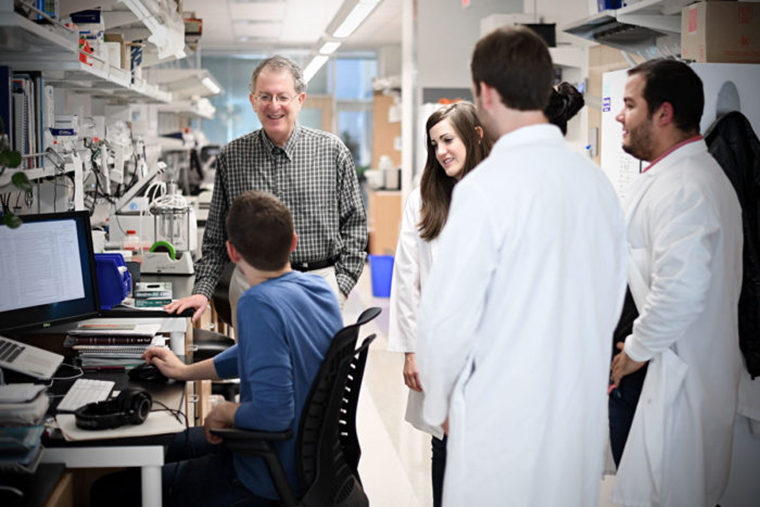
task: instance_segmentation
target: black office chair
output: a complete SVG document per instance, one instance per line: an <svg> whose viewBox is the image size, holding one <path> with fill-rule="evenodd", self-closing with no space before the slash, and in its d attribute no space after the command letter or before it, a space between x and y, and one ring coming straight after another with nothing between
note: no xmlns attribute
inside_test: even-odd
<svg viewBox="0 0 760 507"><path fill-rule="evenodd" d="M211 358L235 344L235 340L225 334L210 330L195 328L193 332L193 363ZM235 268L234 264L230 263L226 265L212 296L212 302L217 316L226 325L232 326L232 315L229 297L229 285ZM221 394L228 401L234 401L236 395L239 391L239 383L225 380L212 382L211 387L212 394Z"/></svg>
<svg viewBox="0 0 760 507"><path fill-rule="evenodd" d="M194 346L193 361L196 362L213 357L224 350L235 344L235 340L227 335L214 331L197 328L193 329L193 342ZM212 302L217 315L226 325L231 325L232 321L231 314L231 308L229 300L229 285L235 265L230 263L225 268L216 287L212 296Z"/></svg>
<svg viewBox="0 0 760 507"><path fill-rule="evenodd" d="M211 431L224 439L224 443L231 451L264 459L280 499L280 505L288 507L367 507L369 503L358 474L358 465L361 454L355 423L358 399L369 347L376 335L368 336L357 350L356 345L360 327L375 318L382 311L378 308L369 308L362 313L355 324L345 327L335 335L306 400L296 444L299 479L306 489L305 494L299 499L293 486L289 482L275 449L274 442L287 440L293 437L293 431L269 432L235 429L220 429Z"/></svg>

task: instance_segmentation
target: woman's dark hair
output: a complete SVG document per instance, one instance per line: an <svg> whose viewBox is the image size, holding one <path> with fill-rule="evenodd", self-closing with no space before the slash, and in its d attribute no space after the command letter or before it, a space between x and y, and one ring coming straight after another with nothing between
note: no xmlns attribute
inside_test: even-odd
<svg viewBox="0 0 760 507"><path fill-rule="evenodd" d="M575 116L585 103L583 96L574 86L566 82L561 82L556 89L552 89L550 96L549 103L543 112L549 121L549 122L559 127L564 135L567 133L567 124L568 120Z"/></svg>
<svg viewBox="0 0 760 507"><path fill-rule="evenodd" d="M447 220L453 189L457 180L447 175L445 171L436 158L436 150L430 138L430 130L442 120L448 119L467 150L462 177L468 173L486 157L490 151L493 143L485 132L473 105L468 102L457 102L435 111L427 120L426 129L427 158L420 184L422 202L421 211L421 220L418 226L421 238L429 241L437 237L440 233Z"/></svg>

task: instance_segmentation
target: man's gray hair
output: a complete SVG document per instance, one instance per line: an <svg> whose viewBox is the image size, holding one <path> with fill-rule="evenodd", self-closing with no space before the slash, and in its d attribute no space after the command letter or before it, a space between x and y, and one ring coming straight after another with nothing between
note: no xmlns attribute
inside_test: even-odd
<svg viewBox="0 0 760 507"><path fill-rule="evenodd" d="M276 55L261 62L255 69L252 74L249 84L249 90L251 94L255 94L255 87L256 81L259 75L264 68L280 72L285 70L289 71L293 78L296 93L300 94L306 91L307 86L300 68L295 62L290 59L280 55Z"/></svg>

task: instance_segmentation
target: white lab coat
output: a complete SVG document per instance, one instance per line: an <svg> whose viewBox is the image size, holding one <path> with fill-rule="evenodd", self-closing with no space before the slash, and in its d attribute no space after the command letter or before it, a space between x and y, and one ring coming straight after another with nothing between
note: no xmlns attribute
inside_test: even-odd
<svg viewBox="0 0 760 507"><path fill-rule="evenodd" d="M421 239L418 228L421 218L421 207L422 201L419 186L409 194L405 207L397 246L395 254L393 276L391 288L388 339L388 347L391 351L408 353L416 352L417 332L417 319L421 290L425 285L432 265L437 253L438 238L428 241ZM442 427L426 424L422 418L422 401L425 394L409 389L405 419L416 428L440 439L444 437ZM399 371L399 381L404 379Z"/></svg>
<svg viewBox="0 0 760 507"><path fill-rule="evenodd" d="M625 286L625 231L622 211L610 183L599 169L567 146L559 129L549 124L521 128L498 139L488 159L456 185L448 221L440 238L439 253L422 297L417 359L426 394L422 412L427 423L440 424L448 414L450 425L444 491L444 506L590 506L598 501L607 423L607 388L612 333L621 309Z"/></svg>
<svg viewBox="0 0 760 507"><path fill-rule="evenodd" d="M719 166L709 154L703 141L699 140L678 148L636 179L624 204L628 235L630 288L640 314L625 345L627 354L636 361L651 360L637 409L615 481L613 501L626 505L653 505L693 507L716 505L725 486L730 467L731 447L741 361L738 345L737 306L741 283L742 224L740 207L734 190Z"/></svg>

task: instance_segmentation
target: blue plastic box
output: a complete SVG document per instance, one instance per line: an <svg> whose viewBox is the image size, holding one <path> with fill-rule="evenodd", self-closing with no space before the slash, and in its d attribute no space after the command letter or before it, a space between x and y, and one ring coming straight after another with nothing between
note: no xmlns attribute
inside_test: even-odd
<svg viewBox="0 0 760 507"><path fill-rule="evenodd" d="M122 302L127 296L131 289L131 276L122 255L118 253L100 253L95 255L100 304L101 310L108 310Z"/></svg>
<svg viewBox="0 0 760 507"><path fill-rule="evenodd" d="M372 293L373 297L384 298L390 297L394 260L394 256L382 255L370 255L368 256L370 265Z"/></svg>
<svg viewBox="0 0 760 507"><path fill-rule="evenodd" d="M623 3L622 0L597 0L598 11L601 12L605 10L616 9L621 8Z"/></svg>

